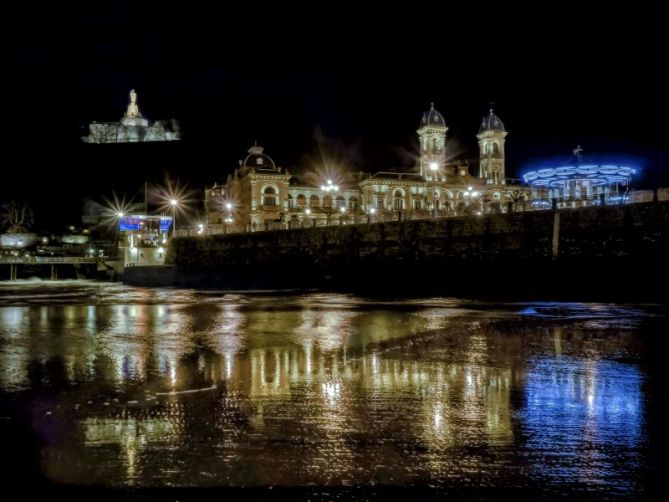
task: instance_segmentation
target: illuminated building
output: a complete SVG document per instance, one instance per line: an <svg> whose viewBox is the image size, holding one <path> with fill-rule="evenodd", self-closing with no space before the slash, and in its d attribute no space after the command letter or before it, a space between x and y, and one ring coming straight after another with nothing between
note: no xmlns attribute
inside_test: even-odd
<svg viewBox="0 0 669 502"><path fill-rule="evenodd" d="M350 180L346 182L338 181L335 176L326 176L318 180L305 176L295 175L277 165L261 146L254 145L224 186L216 185L205 190L205 204L209 233L287 228L435 217L508 211L510 205L526 199L529 194L528 188L508 183L505 177L505 161L504 144L507 133L501 121L491 109L488 116L484 117L477 136L479 141L481 170L479 176L471 175L469 163L447 158L447 127L444 117L432 105L430 110L424 113L418 131L420 150L416 166L411 172L384 171L370 174L339 173L339 178Z"/></svg>
<svg viewBox="0 0 669 502"><path fill-rule="evenodd" d="M89 125L89 135L81 138L86 143L108 143L149 142L172 141L180 139L180 133L177 121L173 119L169 121L156 121L152 124L140 113L137 101L137 93L131 89L129 103L125 114L119 122L94 122Z"/></svg>
<svg viewBox="0 0 669 502"><path fill-rule="evenodd" d="M480 159L480 170L479 177L485 180L489 184L505 184L505 151L504 153L505 139L507 133L501 120L496 116L491 108L488 116L484 118L480 127L477 137L479 141Z"/></svg>
<svg viewBox="0 0 669 502"><path fill-rule="evenodd" d="M119 249L123 258L124 266L149 265L158 265L164 263L167 246L167 239L172 221L172 216L152 216L141 214L134 215L124 215L119 218Z"/></svg>
<svg viewBox="0 0 669 502"><path fill-rule="evenodd" d="M574 150L574 156L569 163L560 166L527 171L523 176L524 181L532 188L532 198L536 204L548 206L554 199L559 207L576 207L606 203L623 203L627 201L627 195L629 184L636 171L633 167L611 164L599 164L588 161L582 157L582 150L580 146Z"/></svg>

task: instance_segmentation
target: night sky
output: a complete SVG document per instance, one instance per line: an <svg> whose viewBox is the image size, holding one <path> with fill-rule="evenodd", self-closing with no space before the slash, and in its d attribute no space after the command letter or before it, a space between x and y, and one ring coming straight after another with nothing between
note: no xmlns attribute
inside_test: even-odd
<svg viewBox="0 0 669 502"><path fill-rule="evenodd" d="M215 181L224 182L255 139L279 165L295 171L308 166L320 142L336 149L358 170L369 171L408 168L421 115L433 100L447 121L452 150L463 158L477 158L475 133L492 100L507 129L507 176L518 177L525 168L551 156L565 161L579 143L593 159L622 155L644 168L638 187L669 184L669 156L665 138L668 119L666 81L659 77L666 62L660 17L628 11L587 14L529 11L519 14L489 12L479 5L476 12L434 11L422 4L417 9L367 14L322 4L310 12L293 7L275 15L260 9L241 15L222 2L210 7L153 3L145 11L112 3L65 11L30 4L8 17L10 54L5 80L8 88L5 101L5 158L0 201L27 200L35 210L38 229L79 223L83 198L99 200L115 191L137 196L145 180L160 184L168 175L196 189ZM178 119L185 140L177 144L87 145L80 142L90 121L118 121L124 113L130 88L137 90L140 110L149 120Z"/></svg>

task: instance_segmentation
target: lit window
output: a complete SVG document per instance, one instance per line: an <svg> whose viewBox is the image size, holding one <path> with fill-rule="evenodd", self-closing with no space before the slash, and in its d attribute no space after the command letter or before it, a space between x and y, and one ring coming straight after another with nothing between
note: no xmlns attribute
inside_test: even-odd
<svg viewBox="0 0 669 502"><path fill-rule="evenodd" d="M264 189L263 194L263 206L277 206L276 191L273 187L269 186Z"/></svg>
<svg viewBox="0 0 669 502"><path fill-rule="evenodd" d="M263 160L262 157L258 157L257 159L257 163L258 165L262 165L263 164Z"/></svg>

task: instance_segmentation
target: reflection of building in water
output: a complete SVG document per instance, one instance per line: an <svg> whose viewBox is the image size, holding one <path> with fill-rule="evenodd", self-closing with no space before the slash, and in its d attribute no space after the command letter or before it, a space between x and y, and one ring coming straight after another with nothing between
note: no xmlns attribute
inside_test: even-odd
<svg viewBox="0 0 669 502"><path fill-rule="evenodd" d="M99 448L108 445L120 447L120 453L126 468L125 482L129 484L135 484L141 450L151 443L177 442L182 434L177 421L166 418L147 418L143 419L131 418L88 418L83 421L82 425L84 436L85 446Z"/></svg>
<svg viewBox="0 0 669 502"><path fill-rule="evenodd" d="M603 359L583 359L565 355L557 359L550 357L532 357L527 370L527 380L524 389L524 406L520 415L524 434L528 437L528 448L539 451L560 444L566 445L567 454L553 462L537 459L532 466L540 476L558 480L571 479L599 484L607 482L617 463L626 464L625 454L634 459L634 449L638 446L643 425L642 375L637 367ZM603 453L608 446L621 443L626 446L621 458L613 460ZM587 444L581 455L573 455L573 445Z"/></svg>
<svg viewBox="0 0 669 502"><path fill-rule="evenodd" d="M384 458L372 477L393 471L409 477L402 464L409 458L417 461L416 473L439 480L452 475L453 447L480 447L511 443L518 430L533 451L553 449L566 437L569 447L618 441L635 450L642 435L641 376L635 366L602 359L605 355L626 352L635 336L624 333L608 338L569 326L569 337L553 325L511 325L463 316L457 319L441 318L437 306L415 311L339 308L309 299L300 300L298 308L277 307L275 299L252 301L229 298L229 303L208 303L186 291L182 303L152 305L161 293L141 290L119 305L0 308L0 365L2 390L46 386L69 391L59 395L50 420L71 424L74 440L65 453L59 450L50 459L76 456L77 465L87 464L82 458L105 459L125 472L119 483L160 479L168 471L172 482L192 480L193 466L183 467L176 457L183 450L216 466L217 473L239 472L235 468L290 452L298 454L276 466L286 484L295 484L308 468L310 479L326 485L345 479L361 480L357 462ZM599 480L608 467L606 456L599 450L575 463L570 453L565 455L566 468L584 478ZM65 472L59 461L48 460L47 472ZM555 465L537 465L550 476L559 476ZM476 454L467 468L484 468ZM44 404L36 403L36 416L45 417ZM512 408L518 418L511 427ZM83 472L71 468L68 477ZM524 398L512 401L511 393Z"/></svg>

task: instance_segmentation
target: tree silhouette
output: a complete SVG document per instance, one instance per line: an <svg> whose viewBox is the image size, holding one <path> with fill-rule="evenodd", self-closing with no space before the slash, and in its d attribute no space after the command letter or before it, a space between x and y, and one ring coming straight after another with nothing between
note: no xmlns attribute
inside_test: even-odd
<svg viewBox="0 0 669 502"><path fill-rule="evenodd" d="M26 232L27 230L34 222L32 209L26 203L17 203L16 201L12 201L2 206L2 224L8 226L7 233L19 233Z"/></svg>

